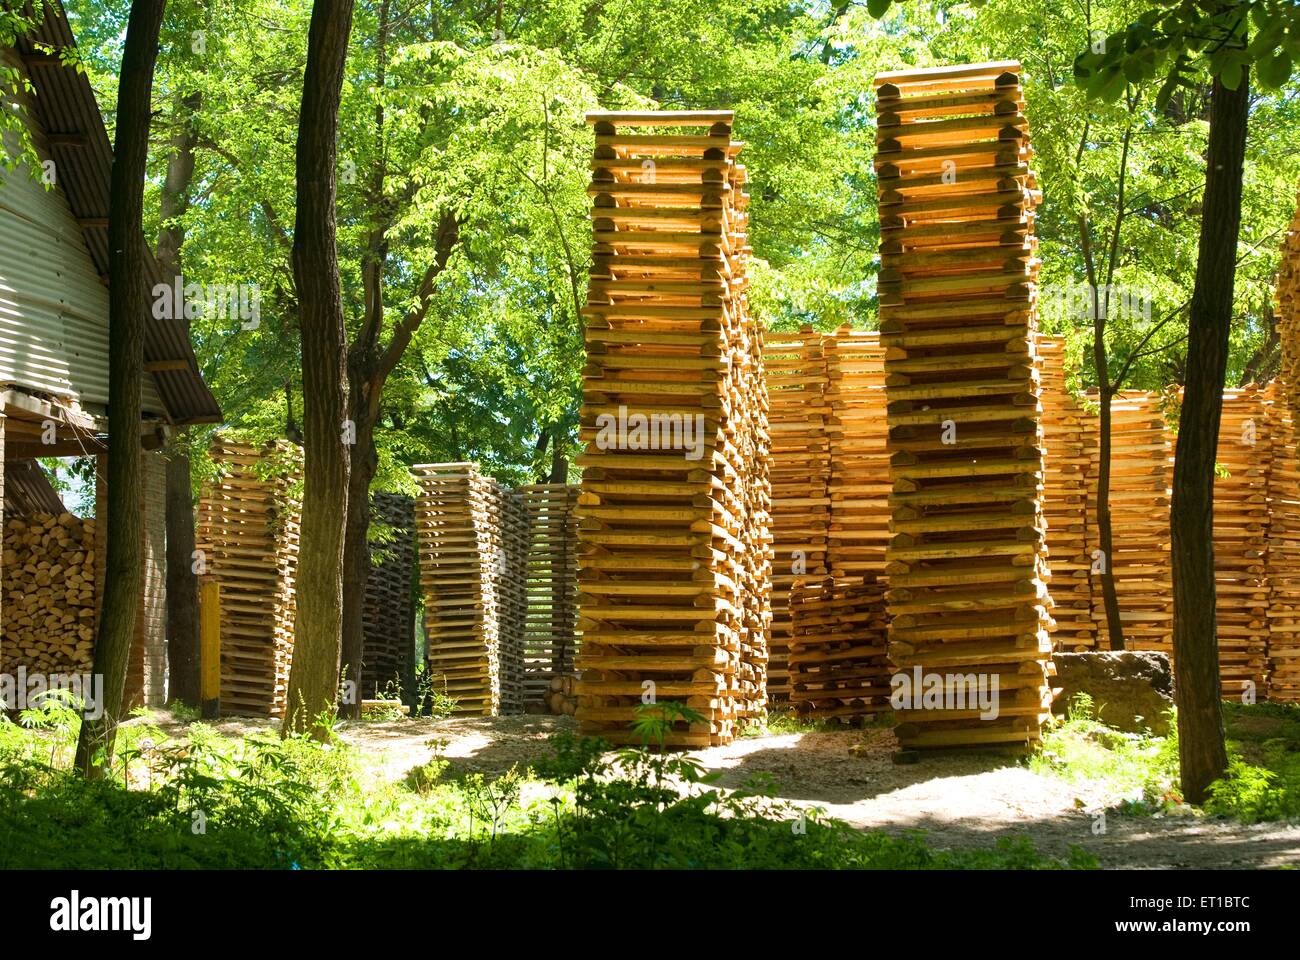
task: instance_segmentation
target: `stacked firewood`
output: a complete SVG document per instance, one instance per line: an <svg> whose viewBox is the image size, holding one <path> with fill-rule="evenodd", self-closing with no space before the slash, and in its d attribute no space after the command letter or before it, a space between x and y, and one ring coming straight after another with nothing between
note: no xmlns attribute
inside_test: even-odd
<svg viewBox="0 0 1300 960"><path fill-rule="evenodd" d="M58 515L40 514L10 517L4 521L2 598L3 636L0 640L0 672L13 674L20 664L30 672L52 673L87 672L92 665L95 634L95 520L79 518L67 512Z"/></svg>
<svg viewBox="0 0 1300 960"><path fill-rule="evenodd" d="M577 678L572 675L556 675L550 679L544 696L544 700L547 710L554 715L561 715L572 716L576 713L577 703Z"/></svg>

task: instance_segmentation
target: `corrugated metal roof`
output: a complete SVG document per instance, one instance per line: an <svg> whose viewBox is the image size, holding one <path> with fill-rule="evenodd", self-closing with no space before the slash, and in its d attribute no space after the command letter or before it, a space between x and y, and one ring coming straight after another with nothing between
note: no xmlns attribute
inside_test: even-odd
<svg viewBox="0 0 1300 960"><path fill-rule="evenodd" d="M35 461L28 459L15 459L4 463L5 476L4 481L4 505L6 512L24 516L39 514L51 514L56 516L66 512L66 507L43 471Z"/></svg>
<svg viewBox="0 0 1300 960"><path fill-rule="evenodd" d="M89 78L36 48L38 43L57 49L76 45L61 3L54 0L44 5L45 16L40 28L19 38L17 45L36 92L37 120L51 140L49 148L58 170L58 183L79 223L93 264L101 277L107 278L109 264L107 223L113 152ZM175 423L221 422L221 410L201 375L184 320L155 320L150 311L146 319L144 353L146 362L184 361L185 369L157 371L151 374L168 415ZM161 272L150 250L145 251L146 288L151 289L163 280ZM60 140L61 133L84 137L79 145Z"/></svg>

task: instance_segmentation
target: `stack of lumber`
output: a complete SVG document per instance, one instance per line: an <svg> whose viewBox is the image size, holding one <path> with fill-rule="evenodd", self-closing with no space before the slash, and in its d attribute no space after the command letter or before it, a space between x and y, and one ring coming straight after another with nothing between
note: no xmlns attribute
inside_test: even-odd
<svg viewBox="0 0 1300 960"><path fill-rule="evenodd" d="M223 713L253 716L282 716L285 709L295 613L295 581L299 540L301 451L285 441L261 448L219 437L209 451L218 472L201 495L198 540L207 574L216 578L221 589L221 704Z"/></svg>
<svg viewBox="0 0 1300 960"><path fill-rule="evenodd" d="M891 669L887 659L888 632L883 587L870 578L827 579L795 582L790 595L792 630L789 655L790 673L790 699L799 715L810 718L854 722L889 710Z"/></svg>
<svg viewBox="0 0 1300 960"><path fill-rule="evenodd" d="M827 372L821 335L806 325L797 333L766 332L764 339L764 364L767 380L771 442L771 464L773 563L771 603L772 625L768 651L767 690L769 701L785 700L788 693L787 653L791 627L789 607L790 590L797 578L820 578L827 574L827 535L830 519L828 484L831 468L828 427Z"/></svg>
<svg viewBox="0 0 1300 960"><path fill-rule="evenodd" d="M1050 714L1052 669L1041 489L1043 474L1038 380L1033 356L1035 278L1034 210L1040 199L1028 162L1031 155L1017 63L1005 62L877 75L877 170L882 234L879 289L888 410L892 533L886 556L891 659L901 671L937 675L954 695L937 708L914 702L898 712L897 739L907 748L984 747L1018 750L1033 746ZM955 687L962 674L976 674L986 691L997 685L997 717L982 720L979 708L956 700Z"/></svg>
<svg viewBox="0 0 1300 960"><path fill-rule="evenodd" d="M1173 437L1162 412L1166 401L1162 394L1143 391L1121 391L1112 398L1111 473L1110 503L1114 557L1097 559L1111 564L1127 647L1172 653L1172 591L1169 525L1173 463ZM1093 618L1104 635L1106 618L1100 576L1093 575ZM1096 504L1099 449L1094 443L1089 480L1089 502ZM1099 543L1095 522L1096 510L1089 510L1089 543Z"/></svg>
<svg viewBox="0 0 1300 960"><path fill-rule="evenodd" d="M829 383L827 393L832 412L829 424L832 468L829 485L831 521L828 551L831 574L837 578L884 578L885 556L890 536L890 512L889 451L887 445L884 351L877 331L858 331L844 326L823 340Z"/></svg>
<svg viewBox="0 0 1300 960"><path fill-rule="evenodd" d="M499 608L499 632L504 655L502 661L502 711L510 713L518 713L524 710L525 694L524 639L528 612L528 589L527 570L530 545L528 520L522 498L518 491L504 488L492 481L500 526L500 537L493 567Z"/></svg>
<svg viewBox="0 0 1300 960"><path fill-rule="evenodd" d="M698 746L730 742L741 719L764 712L771 564L767 415L761 333L748 310L745 171L735 160L743 145L733 141L729 110L589 114L596 131L592 182L594 243L586 321L587 366L584 370L582 489L579 504L580 672L578 718L584 731L618 743L638 740L630 726L643 702L680 702L700 716L698 723L677 722L665 739L670 746Z"/></svg>
<svg viewBox="0 0 1300 960"><path fill-rule="evenodd" d="M1052 637L1056 650L1081 652L1096 646L1096 628L1092 615L1091 548L1087 535L1086 511L1088 494L1087 475L1091 459L1090 418L1069 392L1066 382L1065 338L1039 334L1035 341L1041 380L1042 423L1045 465L1043 503L1050 574L1049 588L1054 603Z"/></svg>
<svg viewBox="0 0 1300 960"><path fill-rule="evenodd" d="M1300 204L1283 241L1276 288L1276 315L1282 355L1282 376L1270 386L1269 405L1270 434L1273 439L1273 455L1269 478L1270 514L1267 561L1271 594L1269 612L1269 699L1285 702L1300 702L1300 467L1296 455L1300 417Z"/></svg>
<svg viewBox="0 0 1300 960"><path fill-rule="evenodd" d="M577 677L572 675L556 675L551 678L548 684L543 699L544 704L550 714L560 716L574 716L577 708Z"/></svg>
<svg viewBox="0 0 1300 960"><path fill-rule="evenodd" d="M1214 528L1213 539L1216 582L1216 621L1223 697L1240 699L1245 690L1262 699L1266 690L1269 592L1266 567L1266 530L1268 523L1268 476L1272 450L1262 389L1252 383L1244 387L1227 389L1224 393L1216 461L1219 468L1214 487Z"/></svg>
<svg viewBox="0 0 1300 960"><path fill-rule="evenodd" d="M518 488L528 522L527 579L527 611L523 637L524 699L526 704L545 704L552 689L551 680L572 673L576 654L577 593L577 538L575 509L578 493L578 486L565 484L535 484Z"/></svg>
<svg viewBox="0 0 1300 960"><path fill-rule="evenodd" d="M1292 422L1300 425L1300 200L1298 207L1283 241L1276 283L1276 320L1282 355L1281 376L1286 402L1290 405ZM1287 443L1294 443L1296 438L1292 434Z"/></svg>
<svg viewBox="0 0 1300 960"><path fill-rule="evenodd" d="M363 663L360 687L365 694L380 697L394 684L399 690L410 671L414 640L414 599L412 591L412 577L416 564L414 499L408 496L380 492L372 497L371 562L363 606Z"/></svg>
<svg viewBox="0 0 1300 960"><path fill-rule="evenodd" d="M88 673L92 666L95 635L96 601L95 578L95 522L65 512L56 515L43 513L8 517L3 526L3 577L2 584L3 636L0 640L0 673L13 674L23 665L30 674Z"/></svg>
<svg viewBox="0 0 1300 960"><path fill-rule="evenodd" d="M493 478L484 477L473 462L415 466L413 471L421 489L416 505L421 585L424 597L427 668L435 689L456 700L455 714L491 716L522 709L523 616L517 599L523 592L525 543L516 531L516 519L522 512L521 502L501 489Z"/></svg>
<svg viewBox="0 0 1300 960"><path fill-rule="evenodd" d="M1272 453L1268 466L1269 520L1267 532L1266 569L1269 588L1268 627L1268 699L1280 702L1300 702L1300 457L1296 453L1294 412L1285 394L1285 381L1275 380L1268 386L1264 401L1269 435L1273 438Z"/></svg>

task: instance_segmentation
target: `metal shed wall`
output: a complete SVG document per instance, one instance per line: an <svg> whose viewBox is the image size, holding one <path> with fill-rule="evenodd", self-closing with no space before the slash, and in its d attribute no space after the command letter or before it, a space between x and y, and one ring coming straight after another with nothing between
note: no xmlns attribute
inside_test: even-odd
<svg viewBox="0 0 1300 960"><path fill-rule="evenodd" d="M108 402L108 293L90 256L82 231L61 188L49 190L24 167L9 171L0 170L0 382L76 401L93 412L102 413ZM34 120L30 98L23 94L18 98L41 160L51 159L44 132ZM147 413L163 416L163 407L152 377L146 377L142 384L142 406ZM21 68L21 62L10 49L0 49L5 65ZM6 137L4 147L12 156L17 152L13 137Z"/></svg>

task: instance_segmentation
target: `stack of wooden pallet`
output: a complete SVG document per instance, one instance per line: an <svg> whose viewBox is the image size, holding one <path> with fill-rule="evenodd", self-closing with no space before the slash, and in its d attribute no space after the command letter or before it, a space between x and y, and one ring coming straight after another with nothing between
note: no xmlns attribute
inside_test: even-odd
<svg viewBox="0 0 1300 960"><path fill-rule="evenodd" d="M1281 378L1286 400L1290 406L1293 423L1300 424L1300 200L1282 245L1275 292L1277 329L1281 345L1282 361ZM1287 443L1294 443L1294 435Z"/></svg>
<svg viewBox="0 0 1300 960"><path fill-rule="evenodd" d="M217 473L200 499L198 545L207 574L216 577L221 589L221 706L224 713L254 716L283 716L291 661L295 608L295 582L299 541L301 453L296 446L282 442L262 448L218 437L210 451Z"/></svg>
<svg viewBox="0 0 1300 960"><path fill-rule="evenodd" d="M426 663L434 688L456 700L456 714L492 716L522 709L524 597L526 538L521 502L469 462L418 466L412 468L422 491L416 502L421 584L425 602Z"/></svg>
<svg viewBox="0 0 1300 960"><path fill-rule="evenodd" d="M764 710L771 561L767 437L761 334L748 312L745 171L735 160L743 145L732 141L732 114L727 111L590 114L596 132L592 182L594 243L588 304L582 437L587 443L579 508L580 649L579 719L584 731L620 743L637 739L630 726L643 702L683 701L701 720L675 723L665 742L679 747L725 743L735 735L738 719Z"/></svg>
<svg viewBox="0 0 1300 960"><path fill-rule="evenodd" d="M1221 468L1214 483L1214 554L1216 578L1216 621L1223 697L1240 698L1245 692L1262 699L1266 690L1269 589L1266 573L1266 529L1268 522L1268 474L1272 450L1262 389L1253 384L1224 391L1216 464Z"/></svg>
<svg viewBox="0 0 1300 960"><path fill-rule="evenodd" d="M830 571L835 578L884 578L885 557L890 535L890 511L889 452L887 445L884 353L878 332L854 330L846 326L823 338L828 380L827 396L832 411L828 427L831 450L831 471L829 485L831 521L828 550Z"/></svg>
<svg viewBox="0 0 1300 960"><path fill-rule="evenodd" d="M1169 523L1173 461L1173 435L1162 412L1167 402L1162 394L1143 391L1122 391L1111 400L1112 440L1110 500L1114 557L1097 557L1097 564L1111 564L1126 642L1130 648L1171 652L1172 592ZM1104 600L1099 576L1093 575L1093 617L1101 633L1105 632ZM1089 502L1096 504L1099 451L1095 443L1090 450L1093 462L1089 475ZM1096 509L1089 509L1089 541L1099 543L1095 522Z"/></svg>
<svg viewBox="0 0 1300 960"><path fill-rule="evenodd" d="M1041 491L1043 471L1037 376L1033 360L1035 260L1034 210L1040 198L1028 164L1031 154L1017 63L1004 62L877 75L877 170L882 234L879 285L889 427L892 533L887 555L891 660L906 674L936 675L945 695L938 709L915 694L900 701L898 737L905 749L959 746L1024 749L1037 741L1050 712L1052 671ZM983 709L965 696L970 673L997 710Z"/></svg>
<svg viewBox="0 0 1300 960"><path fill-rule="evenodd" d="M1300 702L1300 460L1294 440L1296 436L1293 410L1285 394L1285 381L1275 379L1266 390L1264 404L1269 434L1274 440L1268 471L1269 521L1267 531L1266 569L1269 588L1268 627L1268 699L1280 702Z"/></svg>
<svg viewBox="0 0 1300 960"><path fill-rule="evenodd" d="M854 722L890 710L890 666L887 659L888 634L883 587L870 578L827 579L795 582L790 595L791 637L789 653L790 675L790 699L799 715L810 718Z"/></svg>
<svg viewBox="0 0 1300 960"><path fill-rule="evenodd" d="M1045 453L1043 512L1047 525L1047 544L1051 578L1049 586L1054 603L1052 637L1057 650L1083 651L1096 646L1096 629L1092 616L1091 546L1087 537L1086 509L1088 494L1087 476L1090 463L1091 420L1066 387L1065 338L1039 334L1035 341L1041 380L1042 422Z"/></svg>
<svg viewBox="0 0 1300 960"><path fill-rule="evenodd" d="M393 685L409 684L414 641L414 598L412 592L412 577L416 563L415 532L415 504L411 497L380 492L372 498L372 559L363 606L364 641L361 686L364 696L380 697Z"/></svg>
<svg viewBox="0 0 1300 960"><path fill-rule="evenodd" d="M527 611L524 630L524 698L526 704L544 705L554 690L551 680L572 674L576 654L577 590L577 549L575 508L578 494L578 486L563 484L535 484L519 488L528 524L529 540L527 554Z"/></svg>
<svg viewBox="0 0 1300 960"><path fill-rule="evenodd" d="M1282 376L1270 386L1269 407L1270 434L1274 439L1269 483L1270 509L1268 564L1271 594L1269 612L1269 698L1283 702L1300 702L1300 463L1296 455L1300 424L1300 205L1282 245L1276 288L1276 320L1282 351Z"/></svg>
<svg viewBox="0 0 1300 960"><path fill-rule="evenodd" d="M808 326L797 333L765 333L764 362L767 379L771 440L772 532L774 547L771 603L772 623L768 654L767 690L770 701L785 700L788 693L788 671L786 659L791 629L789 592L796 578L823 578L827 572L827 534L830 518L827 484L831 471L828 427L827 372L821 335Z"/></svg>

